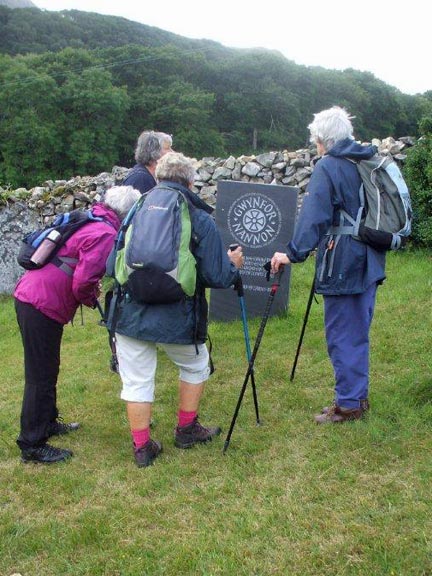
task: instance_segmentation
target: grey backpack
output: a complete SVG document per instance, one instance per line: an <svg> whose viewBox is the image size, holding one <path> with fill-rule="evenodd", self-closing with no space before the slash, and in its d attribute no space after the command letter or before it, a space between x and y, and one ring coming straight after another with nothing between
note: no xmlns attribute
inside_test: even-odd
<svg viewBox="0 0 432 576"><path fill-rule="evenodd" d="M345 234L350 234L355 238L368 244L379 251L397 250L403 246L411 232L412 211L409 191L398 166L392 158L375 154L372 158L357 161L347 158L346 159L356 164L362 181L359 192L360 198L360 207L355 219L342 209L340 213L340 225L331 227L328 233L336 235Z"/></svg>
<svg viewBox="0 0 432 576"><path fill-rule="evenodd" d="M132 208L123 223L115 247L115 276L120 285L126 286L130 295L136 302L148 304L166 304L179 301L185 298L194 296L196 287L196 261L191 251L192 239L192 227L188 202L182 191L160 184L142 196Z"/></svg>

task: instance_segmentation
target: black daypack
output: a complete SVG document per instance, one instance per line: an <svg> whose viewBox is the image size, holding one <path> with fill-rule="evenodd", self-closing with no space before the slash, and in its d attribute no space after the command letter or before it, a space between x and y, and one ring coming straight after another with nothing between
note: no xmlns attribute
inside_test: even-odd
<svg viewBox="0 0 432 576"><path fill-rule="evenodd" d="M328 233L336 236L348 234L380 251L397 250L405 245L406 239L411 234L412 211L409 191L401 173L395 161L390 157L375 154L372 158L357 161L347 158L345 159L356 164L362 181L359 191L360 201L360 207L355 219L342 209L340 213L340 222L338 226L331 227Z"/></svg>
<svg viewBox="0 0 432 576"><path fill-rule="evenodd" d="M102 217L97 217L92 214L91 210L83 210L77 209L70 212L63 213L58 215L51 224L26 234L22 240L17 260L20 265L27 270L32 270L39 269L46 265L48 262L52 262L69 274L74 273L69 264L77 263L77 259L67 258L57 258L56 255L59 250L74 233L83 226L89 223L105 221ZM44 252L44 257L35 261L34 257L38 248L40 248L44 241L52 245Z"/></svg>

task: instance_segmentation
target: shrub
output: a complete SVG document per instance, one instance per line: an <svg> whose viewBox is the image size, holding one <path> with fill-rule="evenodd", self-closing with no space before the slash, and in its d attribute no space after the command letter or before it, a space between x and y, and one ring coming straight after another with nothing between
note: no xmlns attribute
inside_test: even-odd
<svg viewBox="0 0 432 576"><path fill-rule="evenodd" d="M404 175L411 194L414 215L412 236L412 240L415 245L432 248L432 116L428 116L423 118L419 125L420 130L423 135L416 146L409 150L407 160L404 169Z"/></svg>

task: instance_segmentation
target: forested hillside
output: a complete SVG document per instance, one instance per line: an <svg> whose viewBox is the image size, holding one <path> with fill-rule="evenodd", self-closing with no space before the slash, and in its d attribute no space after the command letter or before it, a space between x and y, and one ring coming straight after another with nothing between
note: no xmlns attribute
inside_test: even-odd
<svg viewBox="0 0 432 576"><path fill-rule="evenodd" d="M175 148L196 157L237 155L278 149L303 147L307 141L307 127L316 111L335 104L346 106L355 117L356 136L364 140L389 136L418 135L418 121L432 110L432 92L415 96L405 95L368 73L350 69L343 72L300 66L274 51L229 49L212 41L187 39L158 29L119 18L75 11L53 13L31 8L14 10L0 5L0 185L31 186L49 178L65 178L75 174L96 174L117 164L129 167L133 162L133 149L138 133L147 127L173 133Z"/></svg>

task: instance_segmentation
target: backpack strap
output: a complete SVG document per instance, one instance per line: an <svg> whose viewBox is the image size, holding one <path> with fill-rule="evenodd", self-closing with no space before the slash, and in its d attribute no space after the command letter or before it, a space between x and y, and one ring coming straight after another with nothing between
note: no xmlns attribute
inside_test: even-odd
<svg viewBox="0 0 432 576"><path fill-rule="evenodd" d="M347 235L358 236L362 217L364 204L361 205L354 220L344 209L339 210L340 220L339 225L330 227L325 235ZM361 186L361 191L359 195L364 197L363 186Z"/></svg>
<svg viewBox="0 0 432 576"><path fill-rule="evenodd" d="M50 262L67 274L69 277L73 276L74 270L71 265L77 264L79 259L64 256L58 257L60 256L55 256Z"/></svg>
<svg viewBox="0 0 432 576"><path fill-rule="evenodd" d="M73 266L77 264L79 260L75 258L64 256L59 256L56 255L49 261L69 276L72 277L75 269ZM90 208L87 212L89 220L85 224L93 222L103 222L112 227L114 227L112 223L108 220L102 217L98 216L94 216Z"/></svg>
<svg viewBox="0 0 432 576"><path fill-rule="evenodd" d="M210 375L212 375L215 371L215 369L214 362L213 362L211 354L213 346L212 341L208 332L207 335L209 342L208 352L209 354L209 361Z"/></svg>
<svg viewBox="0 0 432 576"><path fill-rule="evenodd" d="M125 291L122 287L119 282L116 281L114 287L107 314L106 325L111 318L111 325L108 331L109 341L112 355L111 360L111 366L113 370L118 373L118 361L116 349L116 343L115 332L120 313L120 305L125 295Z"/></svg>
<svg viewBox="0 0 432 576"><path fill-rule="evenodd" d="M337 236L344 235L351 235L358 238L359 234L360 226L364 211L365 203L365 192L363 183L360 183L359 194L360 205L356 217L354 218L343 209L339 210L339 225L330 227L326 235L333 235ZM344 159L357 166L357 162L350 158L344 156Z"/></svg>

